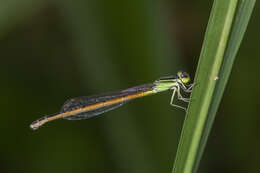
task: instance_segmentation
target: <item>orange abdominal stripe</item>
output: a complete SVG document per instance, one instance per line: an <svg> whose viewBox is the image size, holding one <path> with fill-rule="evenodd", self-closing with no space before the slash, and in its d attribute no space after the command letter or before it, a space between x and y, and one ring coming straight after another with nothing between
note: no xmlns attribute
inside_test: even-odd
<svg viewBox="0 0 260 173"><path fill-rule="evenodd" d="M55 119L54 116L52 119L50 116L50 120L58 119L59 118L64 117L62 118L77 114L94 110L104 107L119 103L129 101L133 99L142 97L148 95L153 94L153 92L151 91L146 91L148 92L143 92L137 93L130 95L124 97L118 98L113 99L91 105L86 106L82 108L80 108L67 112L62 113L57 115L56 115Z"/></svg>

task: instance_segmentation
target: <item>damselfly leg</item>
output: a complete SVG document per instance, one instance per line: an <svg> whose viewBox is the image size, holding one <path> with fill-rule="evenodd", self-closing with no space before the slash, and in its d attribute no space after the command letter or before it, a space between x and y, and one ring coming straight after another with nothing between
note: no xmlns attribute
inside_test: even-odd
<svg viewBox="0 0 260 173"><path fill-rule="evenodd" d="M180 88L182 88L184 92L189 93L192 91L192 87L194 86L194 83L190 85L188 85L188 89L182 82L180 85L175 86L172 88L173 92L170 103L170 105L178 108L184 109L186 112L186 108L185 107L172 103L174 102L174 98L177 91L177 95L179 101L180 100L188 103L190 100L190 98L186 98L181 95Z"/></svg>
<svg viewBox="0 0 260 173"><path fill-rule="evenodd" d="M174 87L173 90L173 92L170 103L171 106L176 107L182 109L186 111L186 108L184 107L173 103L176 91L178 90L177 87ZM177 91L177 93L178 93L178 92Z"/></svg>
<svg viewBox="0 0 260 173"><path fill-rule="evenodd" d="M194 87L195 83L189 84L191 85L186 85L186 87L183 83L179 83L181 87L185 92L190 93L192 92L192 88Z"/></svg>

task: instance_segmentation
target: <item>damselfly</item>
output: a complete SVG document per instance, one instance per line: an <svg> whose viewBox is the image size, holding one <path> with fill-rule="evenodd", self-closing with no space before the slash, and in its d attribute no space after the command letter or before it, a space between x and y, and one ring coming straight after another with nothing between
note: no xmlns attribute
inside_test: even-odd
<svg viewBox="0 0 260 173"><path fill-rule="evenodd" d="M189 98L183 97L181 93L181 88L185 93L190 93L194 84L188 84L190 81L190 76L185 72L177 72L177 76L171 76L163 77L150 84L146 84L126 89L121 91L110 93L91 96L84 96L70 99L66 101L62 107L60 112L50 115L45 116L33 122L30 126L33 130L35 130L47 122L61 118L69 120L80 120L90 118L119 107L131 100L142 97L158 93L163 91L172 90L173 92L170 103L172 106L186 110L186 108L179 105L173 103L174 97L177 92L178 99L185 102L189 102Z"/></svg>

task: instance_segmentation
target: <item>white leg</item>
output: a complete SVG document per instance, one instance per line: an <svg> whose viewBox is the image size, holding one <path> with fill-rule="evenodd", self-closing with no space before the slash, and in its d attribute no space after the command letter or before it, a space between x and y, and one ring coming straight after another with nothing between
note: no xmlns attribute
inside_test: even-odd
<svg viewBox="0 0 260 173"><path fill-rule="evenodd" d="M180 87L178 85L177 87L177 91L178 99L184 101L184 102L188 102L191 100L188 98L186 98L181 95L180 91Z"/></svg>
<svg viewBox="0 0 260 173"><path fill-rule="evenodd" d="M189 93L192 92L192 89L195 84L195 83L192 83L193 84L187 85L187 87L183 83L181 83L181 87L184 91ZM187 88L187 87L189 87Z"/></svg>
<svg viewBox="0 0 260 173"><path fill-rule="evenodd" d="M174 101L174 96L175 96L175 93L177 89L177 93L179 95L178 92L179 92L179 87L178 88L175 87L173 88L173 92L170 103L171 106L177 107L177 108L184 109L186 111L186 108L179 105L173 104L173 101ZM178 99L180 99L178 98ZM179 97L179 96L178 96Z"/></svg>
<svg viewBox="0 0 260 173"><path fill-rule="evenodd" d="M194 87L195 83L193 83L188 86L189 88L184 92L190 92L188 93L192 92L192 88Z"/></svg>
<svg viewBox="0 0 260 173"><path fill-rule="evenodd" d="M170 103L172 105L174 100L175 94L177 88L175 87L173 90L173 92Z"/></svg>

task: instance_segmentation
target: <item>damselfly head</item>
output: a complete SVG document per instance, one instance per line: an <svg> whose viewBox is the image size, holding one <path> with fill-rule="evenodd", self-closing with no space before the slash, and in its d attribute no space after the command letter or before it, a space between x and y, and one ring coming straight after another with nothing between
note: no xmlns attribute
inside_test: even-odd
<svg viewBox="0 0 260 173"><path fill-rule="evenodd" d="M188 73L181 71L180 70L177 74L178 78L180 79L183 84L186 84L190 82L190 77Z"/></svg>

